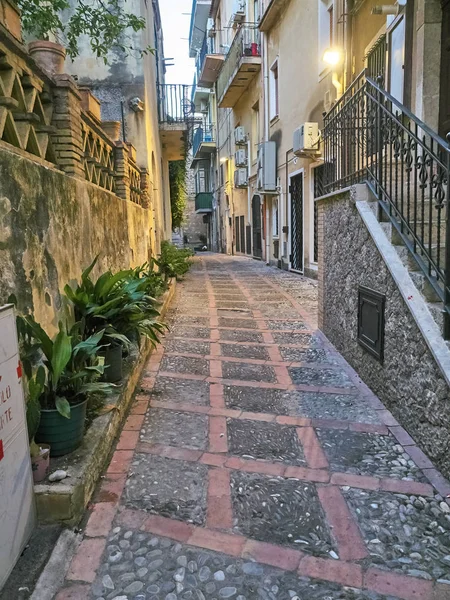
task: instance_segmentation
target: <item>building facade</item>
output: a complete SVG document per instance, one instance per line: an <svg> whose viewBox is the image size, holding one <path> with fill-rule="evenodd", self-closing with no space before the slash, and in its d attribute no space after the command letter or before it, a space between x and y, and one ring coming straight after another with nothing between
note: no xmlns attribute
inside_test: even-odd
<svg viewBox="0 0 450 600"><path fill-rule="evenodd" d="M249 255L289 270L316 276L318 259L317 212L314 199L322 195L324 166L323 117L364 69L379 80L387 91L441 135L448 126L447 77L440 74L448 72L448 44L441 47L441 37L446 36L447 4L434 0L387 1L380 6L373 0L194 0L191 20L190 51L198 66L193 95L196 108L203 115L204 123L194 137L194 165L197 175L198 210L204 210L210 223L212 248L223 252Z"/></svg>

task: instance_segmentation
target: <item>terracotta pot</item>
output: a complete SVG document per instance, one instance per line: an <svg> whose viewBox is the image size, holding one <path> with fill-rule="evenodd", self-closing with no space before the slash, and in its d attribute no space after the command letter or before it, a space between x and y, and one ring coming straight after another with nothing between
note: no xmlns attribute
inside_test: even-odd
<svg viewBox="0 0 450 600"><path fill-rule="evenodd" d="M31 457L32 470L34 483L38 483L44 480L47 476L49 471L50 457L50 445L46 444L38 444L42 452L39 457Z"/></svg>
<svg viewBox="0 0 450 600"><path fill-rule="evenodd" d="M120 138L122 123L119 121L102 121L101 126L103 130L110 139L117 142Z"/></svg>
<svg viewBox="0 0 450 600"><path fill-rule="evenodd" d="M41 68L51 75L64 73L64 68L66 53L65 47L55 42L41 40L29 42L28 49L30 55Z"/></svg>

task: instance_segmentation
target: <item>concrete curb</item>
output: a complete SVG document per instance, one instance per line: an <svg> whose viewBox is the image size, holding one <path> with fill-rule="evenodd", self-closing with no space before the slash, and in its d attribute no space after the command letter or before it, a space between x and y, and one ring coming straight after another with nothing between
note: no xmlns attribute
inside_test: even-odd
<svg viewBox="0 0 450 600"><path fill-rule="evenodd" d="M41 483L34 486L38 518L41 523L59 522L70 527L79 522L90 500L98 480L105 467L118 433L123 424L137 385L153 348L147 340L142 346L141 350L132 356L119 393L109 398L107 403L115 405L113 410L96 418L90 427L79 449L70 455L56 459L52 463L52 470L66 469L71 477L57 483ZM176 280L171 280L169 287L162 298L159 321L164 318L176 290Z"/></svg>

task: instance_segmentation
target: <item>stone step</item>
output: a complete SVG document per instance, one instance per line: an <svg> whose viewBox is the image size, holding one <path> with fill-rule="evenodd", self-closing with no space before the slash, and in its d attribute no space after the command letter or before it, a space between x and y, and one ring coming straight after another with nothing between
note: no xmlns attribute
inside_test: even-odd
<svg viewBox="0 0 450 600"><path fill-rule="evenodd" d="M437 324L442 334L443 333L444 321L443 305L442 302L427 302L427 305L433 318Z"/></svg>
<svg viewBox="0 0 450 600"><path fill-rule="evenodd" d="M440 303L441 301L439 296L429 282L427 278L422 271L410 271L410 275L412 280L414 284L425 299L429 303Z"/></svg>

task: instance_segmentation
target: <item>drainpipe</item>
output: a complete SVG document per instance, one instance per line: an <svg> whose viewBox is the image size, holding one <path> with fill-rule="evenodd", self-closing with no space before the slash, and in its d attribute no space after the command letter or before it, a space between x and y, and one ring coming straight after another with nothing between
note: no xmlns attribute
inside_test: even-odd
<svg viewBox="0 0 450 600"><path fill-rule="evenodd" d="M270 124L269 113L269 95L268 91L269 83L269 75L268 52L268 47L267 36L261 31L263 54L263 63L264 67L263 74L263 83L264 105L264 141L269 141L269 128Z"/></svg>

